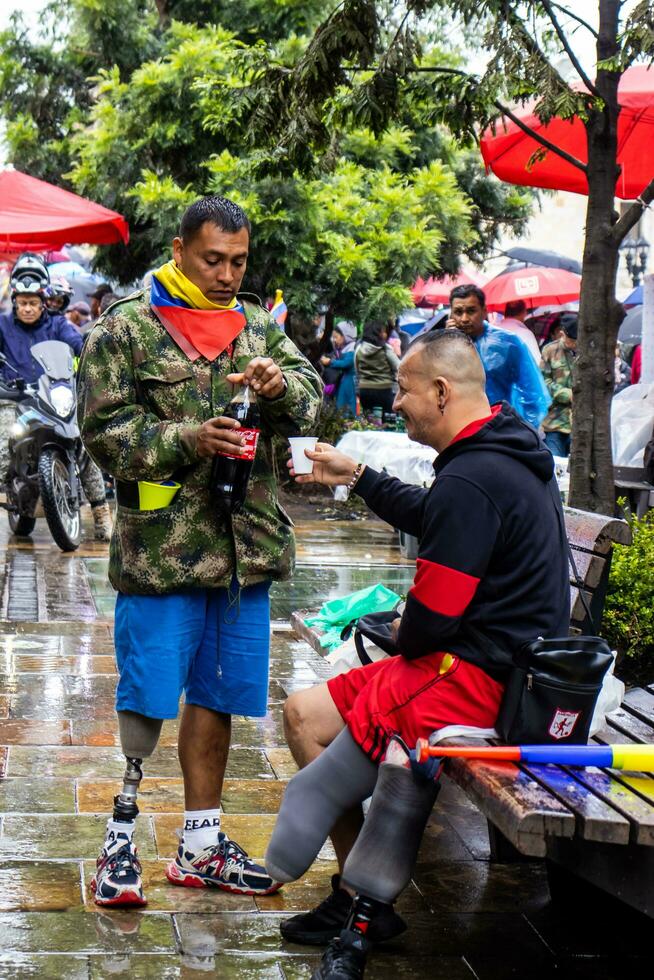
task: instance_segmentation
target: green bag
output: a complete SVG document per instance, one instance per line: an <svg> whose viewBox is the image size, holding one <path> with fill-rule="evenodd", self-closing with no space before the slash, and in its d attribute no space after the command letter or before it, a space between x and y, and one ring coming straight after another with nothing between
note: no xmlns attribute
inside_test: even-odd
<svg viewBox="0 0 654 980"><path fill-rule="evenodd" d="M309 627L315 626L324 631L320 639L320 646L331 650L342 644L341 631L354 620L371 613L392 610L400 602L401 597L380 583L373 585L345 596L330 600L324 604L316 616L307 618L304 622Z"/></svg>

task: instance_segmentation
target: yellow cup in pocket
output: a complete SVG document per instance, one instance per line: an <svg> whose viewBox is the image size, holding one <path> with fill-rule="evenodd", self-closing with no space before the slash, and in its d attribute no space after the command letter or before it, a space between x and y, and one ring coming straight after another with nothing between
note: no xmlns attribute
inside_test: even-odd
<svg viewBox="0 0 654 980"><path fill-rule="evenodd" d="M161 509L169 506L177 493L181 487L180 483L173 481L164 481L158 482L138 481L139 503L139 510L146 511Z"/></svg>

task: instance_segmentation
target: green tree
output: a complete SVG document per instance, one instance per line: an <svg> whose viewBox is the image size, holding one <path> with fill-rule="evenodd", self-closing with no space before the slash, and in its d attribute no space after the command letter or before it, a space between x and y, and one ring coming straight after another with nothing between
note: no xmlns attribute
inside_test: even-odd
<svg viewBox="0 0 654 980"><path fill-rule="evenodd" d="M280 65L287 74L306 54L321 5L313 0L248 0L247 4L231 2L190 4L184 0L135 0L98 5L96 0L70 0L58 8L68 12L57 48L59 63L92 73L91 82L71 88L53 115L46 147L60 146L59 175L47 172L48 179L70 180L77 191L124 213L131 227L130 247L114 246L99 251L98 268L124 283L133 281L166 257L181 209L202 192L230 193L245 204L256 225L249 287L264 296L282 284L295 310L309 318L321 307L355 316L391 313L411 303L407 287L417 275L457 270L461 253L480 261L490 252L502 227L520 228L529 213L530 194L509 189L485 175L471 147L460 146L438 121L430 119L424 93L406 89L398 103L397 121L383 133L339 117L337 96L328 140L307 145L304 169L265 139L249 140L252 84L261 72ZM22 60L30 70L35 48L25 35L26 49L12 58L16 76ZM26 145L19 161L32 172L42 146ZM113 64L110 46L121 45L121 30L130 31L135 17L139 25ZM0 85L0 104L6 107L16 88ZM13 133L8 142L18 164ZM456 63L457 53L441 56Z"/></svg>
<svg viewBox="0 0 654 980"><path fill-rule="evenodd" d="M589 187L581 296L571 468L571 503L582 508L612 514L614 497L610 428L614 349L623 312L614 295L620 244L654 197L654 179L620 218L614 210L614 190L619 171L617 160L618 85L623 71L636 60L654 58L654 2L641 0L625 22L621 22L621 0L597 0L598 30L586 22L573 5L543 0L407 0L393 5L392 30L388 26L388 5L378 0L346 0L320 27L293 72L278 64L259 71L247 96L256 109L251 118L252 137L269 132L273 121L285 154L304 163L307 145L326 145L329 140L328 121L344 117L379 131L395 120L407 86L430 91L430 119L442 121L459 138L472 137L503 114L516 120L510 105L535 98L535 113L545 122L555 116L582 119L587 135L587 162L576 159L532 132L544 152L556 153L584 173ZM474 36L487 53L487 69L477 76L447 62L424 64L419 30L427 13L447 10L455 17L466 37ZM591 32L596 48L595 69L588 75L575 51L575 31ZM582 85L574 89L558 69L564 57Z"/></svg>

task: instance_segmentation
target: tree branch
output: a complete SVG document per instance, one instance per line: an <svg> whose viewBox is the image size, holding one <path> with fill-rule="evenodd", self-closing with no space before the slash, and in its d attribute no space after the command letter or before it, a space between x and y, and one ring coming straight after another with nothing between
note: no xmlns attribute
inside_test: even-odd
<svg viewBox="0 0 654 980"><path fill-rule="evenodd" d="M610 233L614 243L619 246L631 229L636 225L646 209L654 200L654 179L652 179L636 201L632 203L628 209L613 226Z"/></svg>
<svg viewBox="0 0 654 980"><path fill-rule="evenodd" d="M523 122L520 118L507 107L495 99L494 104L502 114L507 116L517 127L544 147L553 152L566 161L587 175L587 166L581 161L556 145Z"/></svg>
<svg viewBox="0 0 654 980"><path fill-rule="evenodd" d="M601 99L602 97L599 91L584 71L563 30L553 9L553 6L550 0L539 0L547 13L561 44L578 74L581 80L588 89L595 97Z"/></svg>
<svg viewBox="0 0 654 980"><path fill-rule="evenodd" d="M587 29L595 38L599 37L598 32L586 21L575 13L574 13L564 6L557 3L552 3L551 6L556 9L557 9Z"/></svg>

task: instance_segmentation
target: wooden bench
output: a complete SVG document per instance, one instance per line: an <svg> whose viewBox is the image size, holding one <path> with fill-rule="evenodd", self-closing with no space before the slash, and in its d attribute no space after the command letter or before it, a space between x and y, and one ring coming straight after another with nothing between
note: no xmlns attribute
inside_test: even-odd
<svg viewBox="0 0 654 980"><path fill-rule="evenodd" d="M626 501L625 511L632 513L641 519L650 508L654 507L654 486L646 480L644 467L639 468L621 467L615 466L614 471L614 479L617 498L625 497Z"/></svg>
<svg viewBox="0 0 654 980"><path fill-rule="evenodd" d="M580 900L579 890L593 893L597 887L654 918L654 778L648 774L595 769L572 769L556 766L533 766L450 759L445 772L463 790L488 819L492 860L510 860L517 857L546 858L551 892L554 899ZM626 522L565 508L566 529L593 622L589 621L571 568L571 632L593 633L599 630L608 581L613 543L630 544L632 535ZM593 739L600 744L654 743L654 685L628 692L621 707L607 717L606 725ZM295 632L321 654L320 633L303 624L310 611L297 611L290 619Z"/></svg>

